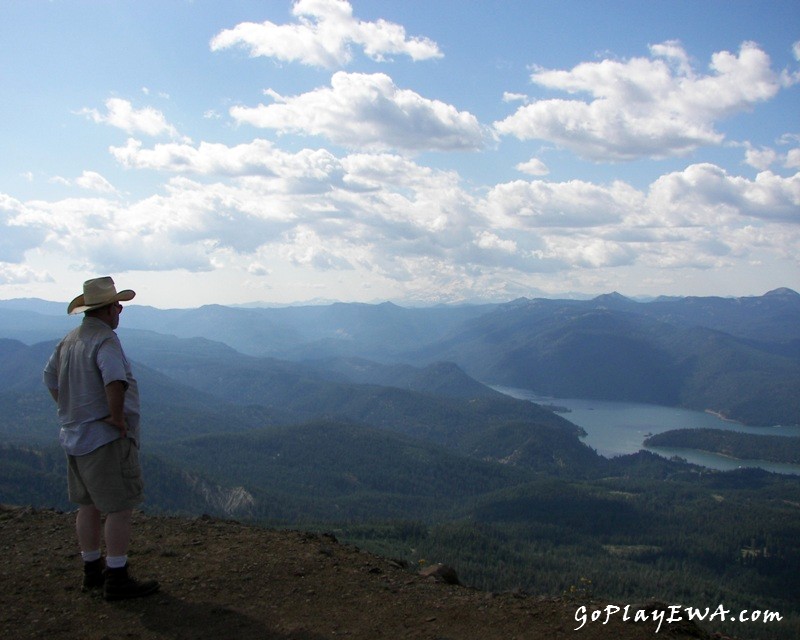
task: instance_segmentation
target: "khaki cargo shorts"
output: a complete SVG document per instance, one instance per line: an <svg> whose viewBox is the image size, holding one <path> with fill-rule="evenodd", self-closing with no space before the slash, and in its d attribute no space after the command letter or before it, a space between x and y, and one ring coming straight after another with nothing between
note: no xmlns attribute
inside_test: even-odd
<svg viewBox="0 0 800 640"><path fill-rule="evenodd" d="M111 513L132 509L143 501L143 482L136 443L128 438L119 438L87 454L80 456L68 456L68 492L70 501L82 505L93 505L102 512Z"/></svg>

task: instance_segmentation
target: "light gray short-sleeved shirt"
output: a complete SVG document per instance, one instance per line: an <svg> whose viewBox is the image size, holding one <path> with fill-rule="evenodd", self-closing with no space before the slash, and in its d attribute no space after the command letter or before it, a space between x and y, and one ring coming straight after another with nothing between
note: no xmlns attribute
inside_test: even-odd
<svg viewBox="0 0 800 640"><path fill-rule="evenodd" d="M84 455L120 437L118 429L102 420L110 415L104 386L115 381L121 381L126 384L124 403L124 412L128 427L128 437L139 441L140 409L138 387L117 335L107 324L98 319L86 316L79 327L70 332L57 346L45 367L43 376L45 385L49 388L58 390L58 415L61 426L60 441L66 452L71 455Z"/></svg>

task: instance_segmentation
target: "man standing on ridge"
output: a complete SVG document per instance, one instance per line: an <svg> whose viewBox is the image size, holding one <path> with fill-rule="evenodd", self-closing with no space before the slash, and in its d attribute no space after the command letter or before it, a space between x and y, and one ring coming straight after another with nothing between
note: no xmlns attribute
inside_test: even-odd
<svg viewBox="0 0 800 640"><path fill-rule="evenodd" d="M43 379L58 407L61 444L67 454L69 499L79 505L76 521L76 532L84 564L83 591L102 587L104 597L110 600L149 595L157 591L160 585L155 581L140 582L129 576L127 559L133 508L143 501L143 484L138 457L140 408L137 384L116 332L122 307L120 301L132 300L136 293L130 289L117 292L112 278L107 276L85 281L82 292L68 306L68 315L84 313L83 321L60 342L45 366ZM105 568L101 554L101 533L104 533L106 548ZM101 515L106 513L104 526Z"/></svg>

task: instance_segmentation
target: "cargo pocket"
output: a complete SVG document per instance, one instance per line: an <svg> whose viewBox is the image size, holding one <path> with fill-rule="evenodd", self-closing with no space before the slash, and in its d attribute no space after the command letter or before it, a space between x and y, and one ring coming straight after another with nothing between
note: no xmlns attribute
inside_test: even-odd
<svg viewBox="0 0 800 640"><path fill-rule="evenodd" d="M138 454L138 449L131 439L125 438L121 442L122 452L122 458L121 469L123 477L128 478L137 478L141 476L141 472Z"/></svg>
<svg viewBox="0 0 800 640"><path fill-rule="evenodd" d="M141 470L138 453L138 449L133 440L126 438L122 440L122 456L121 469L122 479L129 502L132 506L139 503L143 500L143 483Z"/></svg>

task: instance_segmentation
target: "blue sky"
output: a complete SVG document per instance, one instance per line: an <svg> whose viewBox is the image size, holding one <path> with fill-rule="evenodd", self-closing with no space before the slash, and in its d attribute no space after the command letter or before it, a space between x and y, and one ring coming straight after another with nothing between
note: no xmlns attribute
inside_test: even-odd
<svg viewBox="0 0 800 640"><path fill-rule="evenodd" d="M800 290L800 8L799 2L576 2L350 1L0 1L0 116L3 120L0 162L0 298L33 297L67 301L79 293L84 279L111 273L120 287L136 289L138 303L162 307L324 300L425 304L619 292L628 295L759 295L781 286Z"/></svg>

